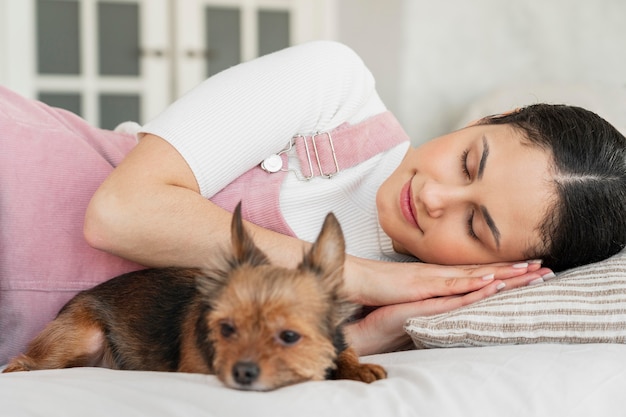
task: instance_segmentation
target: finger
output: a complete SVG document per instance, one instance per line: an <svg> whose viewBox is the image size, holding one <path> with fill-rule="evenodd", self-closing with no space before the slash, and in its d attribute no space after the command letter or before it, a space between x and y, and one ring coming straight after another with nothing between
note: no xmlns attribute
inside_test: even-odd
<svg viewBox="0 0 626 417"><path fill-rule="evenodd" d="M542 268L540 261L531 261L529 262L523 262L503 264L494 264L469 267L465 267L465 271L471 276L483 276L493 274L496 279L507 279L523 275L527 273L536 271Z"/></svg>
<svg viewBox="0 0 626 417"><path fill-rule="evenodd" d="M525 286L534 285L540 284L554 278L556 275L548 268L541 268L536 271L530 272L521 276L512 278L506 280L506 290L508 290Z"/></svg>
<svg viewBox="0 0 626 417"><path fill-rule="evenodd" d="M495 281L478 290L461 295L454 295L428 299L420 301L392 305L383 307L370 314L385 314L385 323L391 325L396 325L403 322L407 319L414 316L428 316L448 312L458 308L466 306L482 300L497 293L503 289L505 284L501 281Z"/></svg>
<svg viewBox="0 0 626 417"><path fill-rule="evenodd" d="M424 300L435 297L456 296L474 292L491 285L495 280L494 274L490 274L480 277L452 277L443 279L439 278L432 279L427 286L420 288L420 295L416 300Z"/></svg>
<svg viewBox="0 0 626 417"><path fill-rule="evenodd" d="M438 314L446 312L475 303L495 294L504 289L509 285L502 281L497 280L478 290L461 295L457 295L438 298L440 299L426 300L430 301L431 307L432 314Z"/></svg>
<svg viewBox="0 0 626 417"><path fill-rule="evenodd" d="M495 282L503 283L506 285L500 290L509 290L530 285L536 285L547 281L554 278L555 274L548 268L540 268L534 271L528 272L521 275L510 277L506 279L494 279ZM475 291L488 285L481 286L479 283L469 281L464 283L460 278L456 284L459 291L462 291L463 288L472 288L475 284ZM486 281L485 276L481 280ZM465 294L460 292L456 294ZM467 291L468 294L471 291ZM452 296L453 294L448 294Z"/></svg>

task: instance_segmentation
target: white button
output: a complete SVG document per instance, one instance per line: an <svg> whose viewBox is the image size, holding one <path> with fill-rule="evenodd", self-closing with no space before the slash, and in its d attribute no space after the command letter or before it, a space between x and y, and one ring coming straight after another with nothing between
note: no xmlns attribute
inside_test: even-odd
<svg viewBox="0 0 626 417"><path fill-rule="evenodd" d="M282 159L279 155L275 154L270 156L264 160L261 164L261 168L270 173L274 173L279 171L282 169L283 163Z"/></svg>

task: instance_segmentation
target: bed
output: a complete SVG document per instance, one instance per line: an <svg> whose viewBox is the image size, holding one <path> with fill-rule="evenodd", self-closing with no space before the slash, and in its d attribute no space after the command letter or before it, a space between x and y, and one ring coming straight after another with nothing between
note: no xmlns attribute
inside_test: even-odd
<svg viewBox="0 0 626 417"><path fill-rule="evenodd" d="M266 393L242 392L225 388L212 376L190 374L116 371L106 369L88 368L8 374L0 376L0 398L3 416L92 416L164 416L312 416L481 416L617 416L626 409L626 397L623 393L626 383L626 345L612 344L566 345L550 344L418 350L371 356L363 360L386 365L390 378L369 385L350 381L309 382Z"/></svg>
<svg viewBox="0 0 626 417"><path fill-rule="evenodd" d="M437 316L411 318L404 324L417 349L364 357L363 361L385 365L390 378L369 384L350 381L308 382L265 393L235 391L222 386L214 376L192 374L122 371L94 368L81 368L0 375L0 416L165 416L360 416L616 416L626 413L626 251L605 261L570 270L543 284L500 293L479 303ZM495 113L503 109L538 101L578 103L604 115L622 131L626 130L624 90L609 94L587 87L521 86L499 91L476 103L463 118L466 122L481 114ZM598 107L610 96L609 108Z"/></svg>
<svg viewBox="0 0 626 417"><path fill-rule="evenodd" d="M626 309L626 251L605 261L564 272L557 278L542 284L501 293L474 305L436 316L410 318L404 326L419 349L363 357L363 361L385 365L389 378L368 384L350 381L308 382L266 393L242 392L223 387L214 376L193 374L123 371L94 368L84 368L4 374L0 375L0 400L3 416L156 416L325 416L330 415L355 416L616 416L626 409Z"/></svg>

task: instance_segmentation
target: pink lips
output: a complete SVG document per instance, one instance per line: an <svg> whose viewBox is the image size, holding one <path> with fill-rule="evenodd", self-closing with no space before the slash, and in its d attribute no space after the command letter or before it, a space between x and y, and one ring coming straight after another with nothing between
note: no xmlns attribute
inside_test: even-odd
<svg viewBox="0 0 626 417"><path fill-rule="evenodd" d="M402 214L409 224L413 225L419 229L419 226L413 204L411 192L411 180L409 180L403 187L400 193L400 206Z"/></svg>

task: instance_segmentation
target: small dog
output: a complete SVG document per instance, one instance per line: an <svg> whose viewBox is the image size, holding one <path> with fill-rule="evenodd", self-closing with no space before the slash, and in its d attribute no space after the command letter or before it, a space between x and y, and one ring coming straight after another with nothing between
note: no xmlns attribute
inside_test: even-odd
<svg viewBox="0 0 626 417"><path fill-rule="evenodd" d="M169 268L148 269L125 274L78 294L63 307L56 318L31 342L26 353L14 358L3 372L10 372L85 366L102 366L116 369L188 372L214 374L227 386L235 389L265 391L308 380L347 379L370 382L387 377L383 367L372 364L361 364L355 352L345 344L342 327L357 307L347 300L342 291L345 244L340 226L332 213L327 216L317 240L296 269L288 269L272 265L243 228L240 204L235 210L231 225L233 254L222 256L222 264L211 269Z"/></svg>

